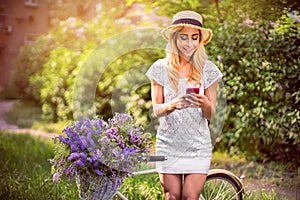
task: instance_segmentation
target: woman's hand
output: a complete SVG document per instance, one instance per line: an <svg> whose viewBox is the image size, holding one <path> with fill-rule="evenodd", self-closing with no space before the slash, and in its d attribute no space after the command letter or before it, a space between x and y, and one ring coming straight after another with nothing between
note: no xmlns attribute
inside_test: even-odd
<svg viewBox="0 0 300 200"><path fill-rule="evenodd" d="M213 120L212 119L216 112L216 95L218 84L218 82L216 81L208 88L204 90L204 94L198 94L192 93L194 94L189 94L187 98L186 99L189 103L191 108L201 108L204 117L209 120Z"/></svg>
<svg viewBox="0 0 300 200"><path fill-rule="evenodd" d="M201 94L196 94L192 93L194 94L190 94L188 98L186 99L189 103L190 104L189 107L192 108L201 108L202 110L203 115L206 119L211 120L213 116L215 113L215 107L212 103L210 99L205 95Z"/></svg>
<svg viewBox="0 0 300 200"><path fill-rule="evenodd" d="M188 96L186 97L186 101L187 101L189 105L188 107L193 108L197 108L206 109L211 107L211 103L209 99L204 95L202 94L197 94L193 93L185 96Z"/></svg>
<svg viewBox="0 0 300 200"><path fill-rule="evenodd" d="M154 104L153 103L153 108L155 116L159 117L164 116L169 114L175 110L180 110L186 108L187 108L191 105L190 104L187 100L187 95L183 95L185 96L178 97L166 103Z"/></svg>
<svg viewBox="0 0 300 200"><path fill-rule="evenodd" d="M151 84L151 93L153 108L153 112L156 117L161 117L167 115L172 112L176 109L183 109L188 107L190 105L189 104L186 100L187 95L181 96L174 99L166 103L164 103L164 99L163 88L160 84L154 81L152 81Z"/></svg>
<svg viewBox="0 0 300 200"><path fill-rule="evenodd" d="M185 95L178 97L174 99L171 101L170 102L171 109L170 110L178 109L179 110L190 107L190 102L187 100L188 96L189 95Z"/></svg>

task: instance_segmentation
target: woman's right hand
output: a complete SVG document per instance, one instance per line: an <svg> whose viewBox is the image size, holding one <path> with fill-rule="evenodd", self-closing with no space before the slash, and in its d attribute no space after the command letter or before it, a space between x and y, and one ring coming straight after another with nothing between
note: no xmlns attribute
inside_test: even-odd
<svg viewBox="0 0 300 200"><path fill-rule="evenodd" d="M177 109L179 110L184 109L189 107L190 105L189 101L187 101L188 96L187 95L183 95L174 99L169 102L170 103L170 107L169 111Z"/></svg>
<svg viewBox="0 0 300 200"><path fill-rule="evenodd" d="M153 104L153 108L154 114L156 117L161 117L169 114L175 110L177 109L178 110L184 109L190 107L190 103L187 100L187 95L183 95L183 96L178 97L166 103L162 104Z"/></svg>
<svg viewBox="0 0 300 200"><path fill-rule="evenodd" d="M163 86L162 86L158 83L154 81L152 81L151 84L151 95L153 106L153 112L156 117L161 117L167 115L172 112L176 109L183 109L189 107L190 103L186 100L188 96L187 95L183 95L176 98L166 103L164 103Z"/></svg>

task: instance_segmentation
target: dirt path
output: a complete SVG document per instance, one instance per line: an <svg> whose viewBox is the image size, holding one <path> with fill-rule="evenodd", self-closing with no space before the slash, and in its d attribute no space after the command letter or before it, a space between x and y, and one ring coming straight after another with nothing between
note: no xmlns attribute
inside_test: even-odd
<svg viewBox="0 0 300 200"><path fill-rule="evenodd" d="M29 133L32 135L49 139L50 139L56 136L54 135L58 135L54 133L49 133L42 131L29 129L23 128L18 127L18 126L7 123L5 119L5 114L12 108L14 104L18 102L17 100L8 100L4 101L0 101L0 130L4 130L9 131L16 133Z"/></svg>

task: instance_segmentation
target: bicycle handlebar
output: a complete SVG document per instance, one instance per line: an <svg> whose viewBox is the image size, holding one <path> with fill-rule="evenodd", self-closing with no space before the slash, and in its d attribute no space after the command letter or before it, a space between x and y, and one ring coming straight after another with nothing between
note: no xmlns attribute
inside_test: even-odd
<svg viewBox="0 0 300 200"><path fill-rule="evenodd" d="M162 161L168 160L164 157L166 156L149 156L149 162Z"/></svg>

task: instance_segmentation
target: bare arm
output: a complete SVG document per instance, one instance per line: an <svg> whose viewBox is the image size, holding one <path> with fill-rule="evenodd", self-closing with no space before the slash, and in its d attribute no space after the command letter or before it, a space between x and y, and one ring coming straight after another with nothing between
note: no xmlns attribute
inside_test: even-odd
<svg viewBox="0 0 300 200"><path fill-rule="evenodd" d="M187 108L188 106L186 99L185 101L185 96L180 97L166 103L164 103L164 99L163 86L154 81L152 81L151 84L151 93L153 108L154 115L157 117L160 117L168 114L172 112L176 109L180 109Z"/></svg>
<svg viewBox="0 0 300 200"><path fill-rule="evenodd" d="M205 89L204 94L207 98L209 102L209 103L203 105L202 110L205 118L209 120L213 120L212 119L216 112L216 98L218 83L216 80L216 82L212 84L209 88Z"/></svg>

